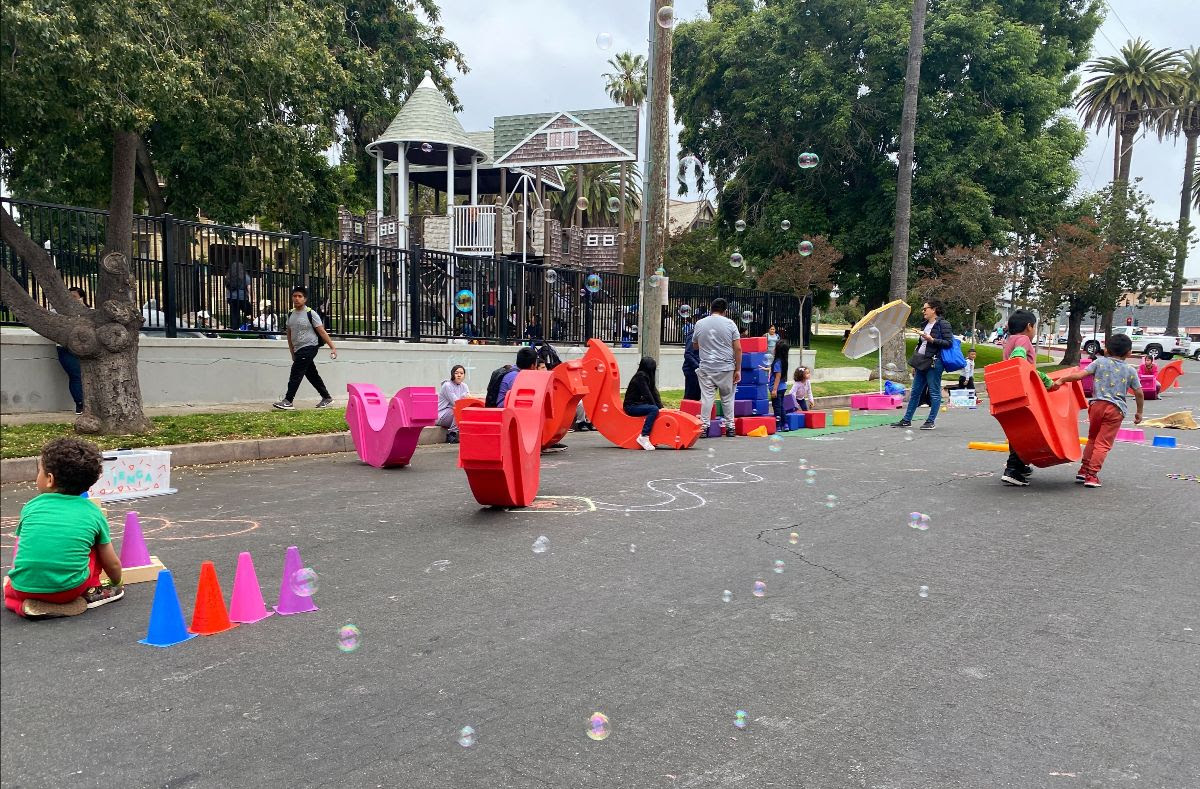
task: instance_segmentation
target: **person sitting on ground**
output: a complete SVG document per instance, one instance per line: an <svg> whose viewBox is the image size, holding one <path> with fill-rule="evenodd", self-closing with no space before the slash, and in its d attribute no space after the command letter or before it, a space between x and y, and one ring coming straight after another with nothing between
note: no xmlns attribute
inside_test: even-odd
<svg viewBox="0 0 1200 789"><path fill-rule="evenodd" d="M966 365L961 372L959 376L957 385L946 387L947 395L952 391L971 389L975 389L973 378L976 360L976 350L969 350L966 355Z"/></svg>
<svg viewBox="0 0 1200 789"><path fill-rule="evenodd" d="M533 347L524 346L519 349L516 356L516 367L509 370L502 378L497 391L495 407L504 408L506 397L520 371L534 369L537 362L537 352Z"/></svg>
<svg viewBox="0 0 1200 789"><path fill-rule="evenodd" d="M465 367L460 364L454 364L450 372L450 378L441 382L438 392L438 415L436 424L447 429L447 437L448 443L455 444L459 442L458 429L455 419L455 403L469 394L468 388L464 381L465 377Z"/></svg>
<svg viewBox="0 0 1200 789"><path fill-rule="evenodd" d="M4 606L19 616L31 619L72 616L119 599L123 596L121 563L112 546L106 518L96 503L82 496L101 476L102 460L98 448L90 442L74 437L52 439L43 448L38 461L37 489L40 493L23 507L15 534L19 541L14 550L13 567L4 581ZM109 585L101 585L100 570L108 576Z"/></svg>
<svg viewBox="0 0 1200 789"><path fill-rule="evenodd" d="M254 330L273 333L277 332L277 320L272 302L269 300L261 300L258 306L259 314L254 320L252 326Z"/></svg>
<svg viewBox="0 0 1200 789"><path fill-rule="evenodd" d="M811 371L803 365L795 370L791 387L789 393L794 397L798 411L808 411L813 398L810 379Z"/></svg>
<svg viewBox="0 0 1200 789"><path fill-rule="evenodd" d="M641 432L636 441L644 450L654 450L655 446L650 441L649 437L660 410L664 407L656 385L655 378L657 362L653 357L645 356L641 360L637 370L630 380L624 397L623 410L627 415L646 418Z"/></svg>
<svg viewBox="0 0 1200 789"><path fill-rule="evenodd" d="M1142 363L1137 369L1138 375L1149 375L1155 377L1155 393L1161 392L1161 386L1157 379L1159 368L1156 363L1154 357L1150 355L1145 355Z"/></svg>

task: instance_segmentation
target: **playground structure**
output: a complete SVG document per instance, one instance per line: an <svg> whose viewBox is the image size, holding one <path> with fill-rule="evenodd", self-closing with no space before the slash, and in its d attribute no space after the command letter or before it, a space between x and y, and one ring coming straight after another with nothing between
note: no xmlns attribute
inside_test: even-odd
<svg viewBox="0 0 1200 789"><path fill-rule="evenodd" d="M358 455L365 463L380 468L405 466L409 464L417 446L422 429L435 424L437 416L437 393L433 387L409 387L401 389L386 404L382 393L376 385L362 383L347 384L348 402L345 417Z"/></svg>
<svg viewBox="0 0 1200 789"><path fill-rule="evenodd" d="M988 385L991 413L1001 425L1012 447L1025 462L1038 467L1046 467L1080 460L1082 452L1078 434L1078 413L1087 406L1079 381L1068 384L1052 392L1047 392L1034 366L1024 359L1015 358L986 366L985 372ZM1065 370L1056 375L1066 375Z"/></svg>

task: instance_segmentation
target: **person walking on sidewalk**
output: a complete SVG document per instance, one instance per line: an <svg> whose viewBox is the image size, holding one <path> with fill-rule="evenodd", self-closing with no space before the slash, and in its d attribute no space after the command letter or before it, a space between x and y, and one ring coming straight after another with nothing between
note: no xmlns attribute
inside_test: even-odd
<svg viewBox="0 0 1200 789"><path fill-rule="evenodd" d="M722 298L715 298L710 307L710 315L697 322L693 335L693 346L698 350L700 359L697 374L701 391L701 405L700 418L702 425L701 437L707 437L715 394L719 391L723 409L725 433L729 438L734 435L733 415L735 388L741 377L742 350L737 325L725 315L728 303Z"/></svg>
<svg viewBox="0 0 1200 789"><path fill-rule="evenodd" d="M331 359L337 359L337 352L332 340L324 327L321 316L307 305L307 290L299 285L291 293L293 309L288 315L286 323L286 334L292 361L287 391L283 399L273 404L274 409L290 410L294 408L293 402L302 378L307 378L322 398L316 408L326 408L333 404L332 397L316 369L315 360L320 345L329 345Z"/></svg>

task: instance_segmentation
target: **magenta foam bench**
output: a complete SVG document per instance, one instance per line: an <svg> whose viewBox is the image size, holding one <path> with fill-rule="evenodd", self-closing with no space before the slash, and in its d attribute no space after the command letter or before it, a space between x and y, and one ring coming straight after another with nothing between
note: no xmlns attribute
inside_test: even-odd
<svg viewBox="0 0 1200 789"><path fill-rule="evenodd" d="M902 407L904 400L902 396L881 394L863 394L851 395L851 407L856 410L888 410Z"/></svg>

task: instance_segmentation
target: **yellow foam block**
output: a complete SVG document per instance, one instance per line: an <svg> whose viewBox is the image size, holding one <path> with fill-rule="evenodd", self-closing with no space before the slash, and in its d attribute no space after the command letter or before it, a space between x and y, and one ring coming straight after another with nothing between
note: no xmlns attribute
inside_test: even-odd
<svg viewBox="0 0 1200 789"><path fill-rule="evenodd" d="M142 566L122 568L122 583L126 585L156 581L160 570L166 569L157 556L150 555L151 564ZM107 576L102 570L100 577L102 582L107 580Z"/></svg>
<svg viewBox="0 0 1200 789"><path fill-rule="evenodd" d="M834 409L832 412L832 426L850 426L851 411L847 409Z"/></svg>
<svg viewBox="0 0 1200 789"><path fill-rule="evenodd" d="M974 441L968 443L968 449L977 450L990 451L1005 452L1009 451L1009 446L1007 443L987 442Z"/></svg>
<svg viewBox="0 0 1200 789"><path fill-rule="evenodd" d="M746 435L752 437L767 437L768 433L767 428L762 425L747 432Z"/></svg>

